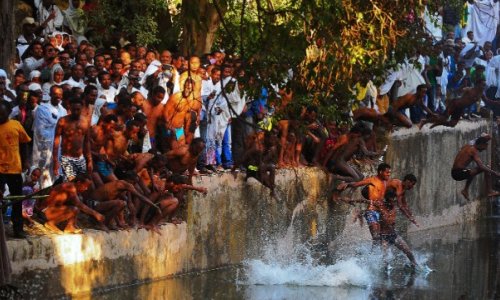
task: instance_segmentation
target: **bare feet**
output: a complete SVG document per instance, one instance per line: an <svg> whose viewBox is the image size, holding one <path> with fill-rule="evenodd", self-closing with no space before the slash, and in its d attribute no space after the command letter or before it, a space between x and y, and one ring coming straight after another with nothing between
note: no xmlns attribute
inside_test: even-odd
<svg viewBox="0 0 500 300"><path fill-rule="evenodd" d="M144 228L149 231L150 230L160 235L162 235L161 232L160 227L156 225L144 225Z"/></svg>
<svg viewBox="0 0 500 300"><path fill-rule="evenodd" d="M62 232L56 225L49 223L51 222L46 222L44 225L44 227L57 234L63 234L63 230Z"/></svg>
<svg viewBox="0 0 500 300"><path fill-rule="evenodd" d="M112 223L108 224L107 227L111 230L112 230L116 231L120 229L118 226Z"/></svg>
<svg viewBox="0 0 500 300"><path fill-rule="evenodd" d="M73 226L66 226L65 230L64 228L64 233L77 234L79 234L83 232L83 230L79 228L77 228Z"/></svg>
<svg viewBox="0 0 500 300"><path fill-rule="evenodd" d="M109 228L107 226L102 223L98 223L97 226L98 229L106 232L109 232Z"/></svg>
<svg viewBox="0 0 500 300"><path fill-rule="evenodd" d="M461 193L469 202L470 200L469 195L467 190L462 190Z"/></svg>
<svg viewBox="0 0 500 300"><path fill-rule="evenodd" d="M417 125L418 129L421 130L424 125L423 121L420 121Z"/></svg>
<svg viewBox="0 0 500 300"><path fill-rule="evenodd" d="M173 219L172 217L171 223L177 225L181 224L182 222L182 220L176 217L174 217Z"/></svg>
<svg viewBox="0 0 500 300"><path fill-rule="evenodd" d="M135 227L135 224L130 226L128 224L124 223L118 223L117 226L121 229L127 230L131 228L131 227Z"/></svg>

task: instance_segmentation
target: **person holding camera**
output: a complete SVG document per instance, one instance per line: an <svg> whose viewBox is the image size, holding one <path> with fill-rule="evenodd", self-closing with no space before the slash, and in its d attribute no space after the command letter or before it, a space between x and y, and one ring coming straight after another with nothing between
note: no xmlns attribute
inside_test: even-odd
<svg viewBox="0 0 500 300"><path fill-rule="evenodd" d="M159 86L163 87L166 92L162 101L162 104L166 104L170 96L180 91L179 84L179 75L177 70L172 64L172 55L169 50L164 50L160 56L160 61L156 60L153 60L146 71L145 77L146 77L144 85L151 92L155 86Z"/></svg>

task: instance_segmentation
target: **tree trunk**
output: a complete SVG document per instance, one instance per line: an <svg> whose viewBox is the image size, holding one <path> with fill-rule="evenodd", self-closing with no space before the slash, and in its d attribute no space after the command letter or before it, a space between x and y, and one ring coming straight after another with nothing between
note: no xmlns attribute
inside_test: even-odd
<svg viewBox="0 0 500 300"><path fill-rule="evenodd" d="M8 73L12 72L13 66L13 60L15 52L15 40L14 29L15 19L14 8L15 2L11 0L0 0L0 68L5 69Z"/></svg>
<svg viewBox="0 0 500 300"><path fill-rule="evenodd" d="M180 52L185 55L202 55L210 52L215 39L215 36L221 22L219 15L215 6L208 0L183 0L182 7L182 20L183 28L180 45ZM224 14L227 8L226 5L218 1L219 8L222 15Z"/></svg>

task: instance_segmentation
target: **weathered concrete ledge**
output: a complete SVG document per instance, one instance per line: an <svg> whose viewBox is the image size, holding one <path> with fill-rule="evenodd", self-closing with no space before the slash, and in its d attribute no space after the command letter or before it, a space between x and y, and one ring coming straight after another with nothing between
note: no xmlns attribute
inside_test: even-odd
<svg viewBox="0 0 500 300"><path fill-rule="evenodd" d="M208 196L194 195L188 199L185 211L185 222L177 226L170 224L161 227L162 236L143 230L135 230L106 233L87 229L84 235L54 235L9 241L8 246L17 285L31 298L46 298L64 294L88 293L93 290L157 279L200 270L208 270L226 265L237 264L246 258L259 257L270 240L284 236L294 215L293 228L296 239L303 241L312 237L321 242L333 241L346 235L368 238L368 230L349 224L349 205L327 202L328 186L326 175L317 169L308 168L295 170L279 170L277 178L277 199L269 198L269 190L252 179L244 183L241 174L236 181L230 174L204 178L196 184L209 188ZM409 195L409 202L423 229L463 222L477 218L481 215L484 206L480 204L485 192L480 188L482 176L471 186L470 194L475 200L466 204L459 194L464 182L456 183L451 179L450 171L454 156L461 146L488 130L488 121L462 122L454 129L420 130L414 129L397 131L391 135L386 160L392 165L395 176L402 176L407 173L414 173L419 179L417 186ZM402 231L416 230L404 221ZM487 161L488 153L483 153L481 158Z"/></svg>
<svg viewBox="0 0 500 300"><path fill-rule="evenodd" d="M222 176L204 177L198 184L209 188L208 196L194 195L187 201L186 222L179 225L168 224L162 227L160 235L142 229L107 233L88 229L81 235L51 235L20 240L12 240L7 243L17 283L32 298L83 293L102 288L164 278L173 275L237 264L247 257L255 257L261 252L269 237L281 234L288 226L294 210L300 203L301 218L295 222L304 239L317 234L318 230L336 232L343 222L333 224L326 199L326 175L314 169L301 169L296 171L279 171L277 178L277 199L270 198L268 190L251 178L247 183L242 182L242 174L236 181L229 173Z"/></svg>
<svg viewBox="0 0 500 300"><path fill-rule="evenodd" d="M451 178L451 169L455 157L461 147L475 139L482 133L491 132L491 121L484 119L476 121L461 121L455 128L439 127L431 130L427 125L420 131L415 127L408 129L401 129L393 133L389 141L389 147L386 159L393 168L393 175L401 178L408 173L412 173L416 175L419 181L414 190L408 193L408 200L412 209L418 217L421 226L419 230L461 223L477 219L486 213L486 193L484 175L478 176L471 185L469 193L472 201L467 201L460 193L466 181L456 182ZM480 155L483 162L490 165L491 157L491 148ZM408 231L417 230L416 226L409 226Z"/></svg>

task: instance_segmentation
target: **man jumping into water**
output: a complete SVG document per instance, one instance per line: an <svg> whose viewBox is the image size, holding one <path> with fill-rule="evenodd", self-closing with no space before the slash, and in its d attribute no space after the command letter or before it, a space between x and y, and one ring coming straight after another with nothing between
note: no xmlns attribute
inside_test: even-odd
<svg viewBox="0 0 500 300"><path fill-rule="evenodd" d="M393 245L404 253L408 258L411 262L412 268L419 267L417 263L414 256L406 242L396 233L395 228L395 224L397 208L396 201L397 195L395 190L389 187L386 192L384 197L384 201L378 207L381 213L380 230L380 235L384 249L385 250L388 245Z"/></svg>
<svg viewBox="0 0 500 300"><path fill-rule="evenodd" d="M491 139L491 135L483 135L475 140L474 145L468 144L462 147L458 154L457 154L451 171L451 175L454 180L459 181L467 180L464 188L461 192L464 197L468 200L470 200L468 190L471 183L475 176L483 172L489 177L490 174L500 178L500 173L493 170L484 164L479 157L479 153L487 149L489 140ZM500 193L490 189L488 192L488 197L498 196ZM473 160L477 166L474 168L467 168Z"/></svg>
<svg viewBox="0 0 500 300"><path fill-rule="evenodd" d="M420 226L414 217L411 211L408 206L405 195L406 191L413 189L418 179L412 174L408 174L404 176L403 180L394 179L389 180L387 187L388 189L391 188L395 190L397 195L397 202L398 206L403 214L414 224L418 227Z"/></svg>
<svg viewBox="0 0 500 300"><path fill-rule="evenodd" d="M365 218L368 224L374 243L375 244L379 244L381 239L380 236L380 212L379 208L383 201L389 178L391 174L391 166L385 163L381 163L378 167L376 176L370 177L357 182L343 183L336 188L341 191L348 187L356 188L362 186L368 186L368 194L369 204L368 208L365 212Z"/></svg>
<svg viewBox="0 0 500 300"><path fill-rule="evenodd" d="M388 187L386 192L385 192L383 201L375 203L376 206L380 213L379 223L380 229L380 239L385 251L388 245L393 245L404 253L410 261L413 269L417 268L418 266L414 256L406 242L395 232L395 223L398 204L396 200L397 196L397 192L395 188ZM340 198L339 200L350 204L357 203L367 203L371 205L374 204L371 200L361 199L352 199Z"/></svg>

